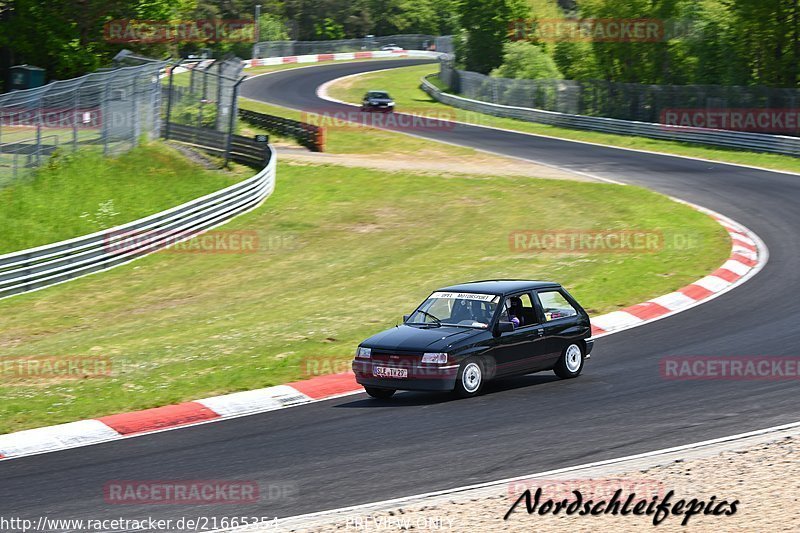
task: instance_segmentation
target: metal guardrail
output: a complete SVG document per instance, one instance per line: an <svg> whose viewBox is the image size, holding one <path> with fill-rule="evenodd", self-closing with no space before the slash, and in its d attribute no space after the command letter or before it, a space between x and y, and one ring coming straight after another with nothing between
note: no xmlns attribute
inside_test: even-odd
<svg viewBox="0 0 800 533"><path fill-rule="evenodd" d="M389 46L410 50L434 50L447 53L453 53L452 36L438 36L419 34L399 34L401 35L377 36L371 36L354 39L315 41L266 41L256 43L253 47L253 58L262 58L301 55L327 53L357 52L367 50L377 50Z"/></svg>
<svg viewBox="0 0 800 533"><path fill-rule="evenodd" d="M271 153L267 144L258 142L250 138L234 134L229 137L227 133L205 128L199 128L171 123L169 130L169 139L193 145L213 155L223 157L228 154L230 160L252 166L260 167L267 164Z"/></svg>
<svg viewBox="0 0 800 533"><path fill-rule="evenodd" d="M274 190L276 178L276 156L268 147L268 158L263 169L249 179L181 205L120 226L76 238L0 256L0 298L40 289L123 264L200 234L260 205ZM224 151L225 147L214 146L210 144L206 147Z"/></svg>
<svg viewBox="0 0 800 533"><path fill-rule="evenodd" d="M800 104L800 88L776 88L759 86L642 84L593 79L578 80L554 79L505 78L457 69L452 60L440 64L440 78L457 94L470 99L504 105L538 109L578 115L611 118L649 123L664 123L669 112L682 111L719 113L728 110L766 111L797 114ZM747 131L770 134L778 133L771 122L764 127L756 120ZM787 135L798 136L799 128L786 125Z"/></svg>
<svg viewBox="0 0 800 533"><path fill-rule="evenodd" d="M316 152L320 152L324 151L324 137L325 131L323 127L318 126L299 121L243 109L239 109L239 116L242 120L276 134L293 138L300 144Z"/></svg>
<svg viewBox="0 0 800 533"><path fill-rule="evenodd" d="M509 106L474 100L443 92L431 83L427 78L436 74L423 77L421 85L422 90L439 102L463 109L506 118L510 118L567 128L643 137L680 142L726 147L800 157L800 138L786 136L686 127L562 113L522 107Z"/></svg>

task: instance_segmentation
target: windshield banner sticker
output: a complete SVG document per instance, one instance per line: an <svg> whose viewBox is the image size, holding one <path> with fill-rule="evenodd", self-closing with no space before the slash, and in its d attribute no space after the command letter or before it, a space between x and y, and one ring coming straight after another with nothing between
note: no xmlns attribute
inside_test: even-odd
<svg viewBox="0 0 800 533"><path fill-rule="evenodd" d="M468 300L489 301L493 300L496 296L494 295L471 293L438 292L434 292L430 298L455 299Z"/></svg>

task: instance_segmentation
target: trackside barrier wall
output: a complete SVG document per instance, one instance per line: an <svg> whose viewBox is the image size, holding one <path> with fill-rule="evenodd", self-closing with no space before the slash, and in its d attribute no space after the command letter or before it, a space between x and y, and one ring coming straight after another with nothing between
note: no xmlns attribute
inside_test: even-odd
<svg viewBox="0 0 800 533"><path fill-rule="evenodd" d="M257 142L250 138L234 134L229 137L227 133L222 132L207 128L200 128L178 124L170 123L169 128L169 139L192 145L218 157L223 157L227 154L229 159L236 162L255 167L264 167L269 161L271 152L267 143Z"/></svg>
<svg viewBox="0 0 800 533"><path fill-rule="evenodd" d="M303 122L272 115L261 113L243 109L239 109L239 117L244 121L275 134L281 135L295 139L299 144L316 152L320 152L324 151L324 128L322 127Z"/></svg>
<svg viewBox="0 0 800 533"><path fill-rule="evenodd" d="M437 59L445 55L439 52L420 50L394 50L392 51L369 51L315 54L293 56L273 57L245 60L244 65L245 69L253 67L268 66L296 63L312 63L333 61L401 57L415 57Z"/></svg>
<svg viewBox="0 0 800 533"><path fill-rule="evenodd" d="M231 159L245 164L263 166L262 170L253 177L232 186L173 208L130 223L84 236L0 256L0 299L50 286L121 265L227 222L236 216L256 207L270 196L275 187L276 173L276 155L270 147L263 148L250 139L235 135L230 137L230 146L226 146L227 135L207 129L171 123L169 138L194 145L216 155L224 155L229 149ZM245 69L256 66L374 58L409 57L439 58L442 54L428 51L403 50L399 51L371 51L268 58L243 61ZM180 67L176 72L187 70Z"/></svg>
<svg viewBox="0 0 800 533"><path fill-rule="evenodd" d="M529 108L503 105L469 99L442 92L427 79L431 75L420 80L422 90L441 103L467 110L505 118L509 118L567 128L674 141L709 145L794 156L800 156L800 138L786 136L686 127L562 113Z"/></svg>
<svg viewBox="0 0 800 533"><path fill-rule="evenodd" d="M192 237L229 221L239 215L257 207L270 196L276 185L276 157L271 148L266 147L266 161L260 159L263 169L249 179L175 207L123 225L80 237L0 256L0 298L36 290L120 265ZM224 145L208 147L225 152ZM258 153L252 152L246 159L258 158Z"/></svg>

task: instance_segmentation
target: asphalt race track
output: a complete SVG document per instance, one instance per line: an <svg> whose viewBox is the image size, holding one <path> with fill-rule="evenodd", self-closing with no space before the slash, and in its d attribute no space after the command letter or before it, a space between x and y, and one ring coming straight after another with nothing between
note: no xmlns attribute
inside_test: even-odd
<svg viewBox="0 0 800 533"><path fill-rule="evenodd" d="M400 393L390 402L373 401L361 394L258 415L0 463L0 515L65 518L219 516L288 516L442 489L643 452L798 421L799 394L796 381L666 381L659 376L659 358L669 355L755 355L796 356L800 351L797 298L800 275L800 176L609 148L462 125L453 128L418 131L418 135L556 165L647 187L718 211L751 228L766 242L772 257L763 271L744 285L712 301L678 315L599 340L581 378L560 382L551 374L531 375L490 384L482 397L460 401L423 393ZM188 506L160 505L110 505L103 500L103 487L109 480L208 479L254 480L290 489L280 497L247 505ZM243 95L298 109L335 109L338 105L319 101L314 90L325 81L353 73L420 63L414 59L328 65L284 71L252 79L243 85ZM409 310L395 309L398 318Z"/></svg>

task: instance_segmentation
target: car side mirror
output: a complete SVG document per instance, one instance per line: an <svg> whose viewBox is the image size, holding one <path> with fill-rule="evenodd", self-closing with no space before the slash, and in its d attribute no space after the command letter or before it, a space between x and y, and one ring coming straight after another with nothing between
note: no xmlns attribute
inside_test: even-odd
<svg viewBox="0 0 800 533"><path fill-rule="evenodd" d="M495 327L495 335L498 336L504 333L513 332L514 330L514 325L510 322L503 321L499 321Z"/></svg>
<svg viewBox="0 0 800 533"><path fill-rule="evenodd" d="M409 319L411 315L409 314L405 314L407 315L403 315L403 323L406 323Z"/></svg>

